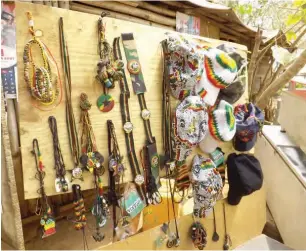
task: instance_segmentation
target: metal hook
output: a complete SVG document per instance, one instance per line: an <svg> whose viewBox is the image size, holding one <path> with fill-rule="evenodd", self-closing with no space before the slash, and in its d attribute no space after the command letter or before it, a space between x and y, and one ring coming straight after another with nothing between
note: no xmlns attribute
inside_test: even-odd
<svg viewBox="0 0 306 251"><path fill-rule="evenodd" d="M110 12L105 12L104 10L101 14L101 16L102 18L107 16L110 15Z"/></svg>

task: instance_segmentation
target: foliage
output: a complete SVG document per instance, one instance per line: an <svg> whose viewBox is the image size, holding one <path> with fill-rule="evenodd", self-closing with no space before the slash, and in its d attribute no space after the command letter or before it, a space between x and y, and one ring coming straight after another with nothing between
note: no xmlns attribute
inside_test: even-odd
<svg viewBox="0 0 306 251"><path fill-rule="evenodd" d="M294 25L298 22L303 21L306 23L306 0L240 0L212 0L216 3L225 5L234 9L239 18L246 24L253 27L259 27L265 30L273 30L277 29L284 30L290 26ZM288 36L291 41L295 37L292 32Z"/></svg>

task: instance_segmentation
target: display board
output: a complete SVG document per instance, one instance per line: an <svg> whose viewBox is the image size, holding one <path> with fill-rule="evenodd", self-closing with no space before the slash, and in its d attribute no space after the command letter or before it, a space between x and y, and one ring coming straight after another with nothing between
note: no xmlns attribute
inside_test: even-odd
<svg viewBox="0 0 306 251"><path fill-rule="evenodd" d="M35 178L36 169L34 159L31 153L33 139L38 138L46 173L45 182L46 195L55 195L55 177L52 138L48 123L48 117L52 115L56 117L58 125L58 133L65 164L67 170L72 170L73 164L69 144L65 116L65 103L64 96L61 104L50 111L41 111L31 105L31 97L23 77L23 51L25 45L31 37L28 31L28 21L26 11L32 11L35 27L43 32L42 41L48 46L56 61L60 71L61 79L63 79L63 71L60 54L58 18L63 17L65 34L69 49L72 83L72 102L78 129L80 126L79 122L80 114L79 102L80 93L85 92L88 96L93 108L89 112L99 151L105 158L105 164L108 160L107 139L107 129L106 120L111 119L114 123L121 152L124 156L126 169L124 181L132 181L129 163L127 159L126 148L122 126L119 99L120 89L118 85L109 92L115 98L115 106L113 110L107 113L100 112L96 105L96 100L102 92L102 86L95 81L96 66L99 59L98 52L98 41L97 24L99 16L39 5L17 2L16 15L17 38L19 110L19 120L25 199L40 197L38 193L39 183ZM151 121L152 133L156 137L158 154L163 154L162 145L162 48L160 43L165 37L166 30L163 29L105 17L104 20L106 24L106 36L111 45L114 38L119 36L123 33L133 32L147 89L145 96L148 108L151 112ZM139 153L145 143L145 132L142 119L140 115L140 109L137 97L133 92L131 81L128 72L126 71L127 79L131 93L130 106L131 120L134 126L135 151L140 162ZM237 49L237 52L246 57L247 48L241 45L217 40L186 35L186 37L192 38L204 45L215 47L224 43L229 44ZM93 188L93 177L91 173L85 171L83 182L77 180L73 182L81 184L82 189L88 189ZM227 152L233 151L229 143L222 148ZM103 176L104 185L108 184L107 170ZM246 102L247 88L244 95L240 102ZM192 156L190 156L187 163L192 160ZM125 56L122 52L125 63Z"/></svg>

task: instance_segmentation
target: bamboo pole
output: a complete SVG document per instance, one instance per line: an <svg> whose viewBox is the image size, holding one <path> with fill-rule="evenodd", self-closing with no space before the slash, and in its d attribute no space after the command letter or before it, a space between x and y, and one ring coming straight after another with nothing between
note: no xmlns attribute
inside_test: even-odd
<svg viewBox="0 0 306 251"><path fill-rule="evenodd" d="M43 3L44 1L44 5L48 6L52 6L52 4L51 0L44 0Z"/></svg>
<svg viewBox="0 0 306 251"><path fill-rule="evenodd" d="M144 9L160 14L166 16L172 17L176 17L176 11L170 10L153 5L146 2L140 2L142 1L138 2L138 7Z"/></svg>
<svg viewBox="0 0 306 251"><path fill-rule="evenodd" d="M85 1L77 1L88 5L90 5L102 8L116 12L126 14L157 23L168 26L175 27L176 25L176 19L172 18L165 17L147 10L143 10L129 6L117 2Z"/></svg>
<svg viewBox="0 0 306 251"><path fill-rule="evenodd" d="M68 9L70 9L69 5L69 1L63 1L59 0L58 3L59 8Z"/></svg>
<svg viewBox="0 0 306 251"><path fill-rule="evenodd" d="M173 7L175 7L179 9L195 9L195 7L188 5L185 4L178 1L163 1L163 3Z"/></svg>
<svg viewBox="0 0 306 251"><path fill-rule="evenodd" d="M139 2L137 1L115 1L129 6L131 6L137 8L139 4Z"/></svg>
<svg viewBox="0 0 306 251"><path fill-rule="evenodd" d="M36 4L44 4L43 0L33 0L32 2Z"/></svg>
<svg viewBox="0 0 306 251"><path fill-rule="evenodd" d="M58 5L58 1L56 0L51 0L53 8L54 7L60 7Z"/></svg>
<svg viewBox="0 0 306 251"><path fill-rule="evenodd" d="M102 15L100 14L104 11L109 13L109 17L115 18L117 19L129 21L142 24L148 25L150 26L163 28L169 30L175 30L174 27L171 27L154 23L149 21L134 17L133 17L119 13L118 13L100 8L89 6L85 6L85 5L73 2L71 4L71 10L83 12L98 15Z"/></svg>

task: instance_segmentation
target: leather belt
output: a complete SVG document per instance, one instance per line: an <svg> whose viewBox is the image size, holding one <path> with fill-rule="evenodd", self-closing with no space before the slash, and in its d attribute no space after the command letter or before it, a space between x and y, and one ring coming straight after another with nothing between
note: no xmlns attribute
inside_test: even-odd
<svg viewBox="0 0 306 251"><path fill-rule="evenodd" d="M145 202L144 182L144 178L140 170L135 151L134 141L133 134L132 129L133 131L133 125L130 117L128 100L130 96L129 88L128 87L124 70L122 69L123 78L121 78L119 82L121 94L120 92L120 102L121 112L122 118L123 128L125 132L125 138L127 149L128 157L134 181L138 185L137 190L139 194ZM122 60L122 56L121 54L119 42L120 38L118 37L114 39L113 45L113 49L114 55L115 60Z"/></svg>
<svg viewBox="0 0 306 251"><path fill-rule="evenodd" d="M134 38L132 33L121 34L124 49L127 60L127 67L131 77L133 89L138 98L139 103L141 111L141 116L143 120L145 130L147 139L146 149L151 172L155 179L155 183L158 189L161 186L159 176L160 159L156 148L156 141L152 134L150 123L150 117L151 113L147 108L144 94L146 91L146 89L140 63Z"/></svg>

